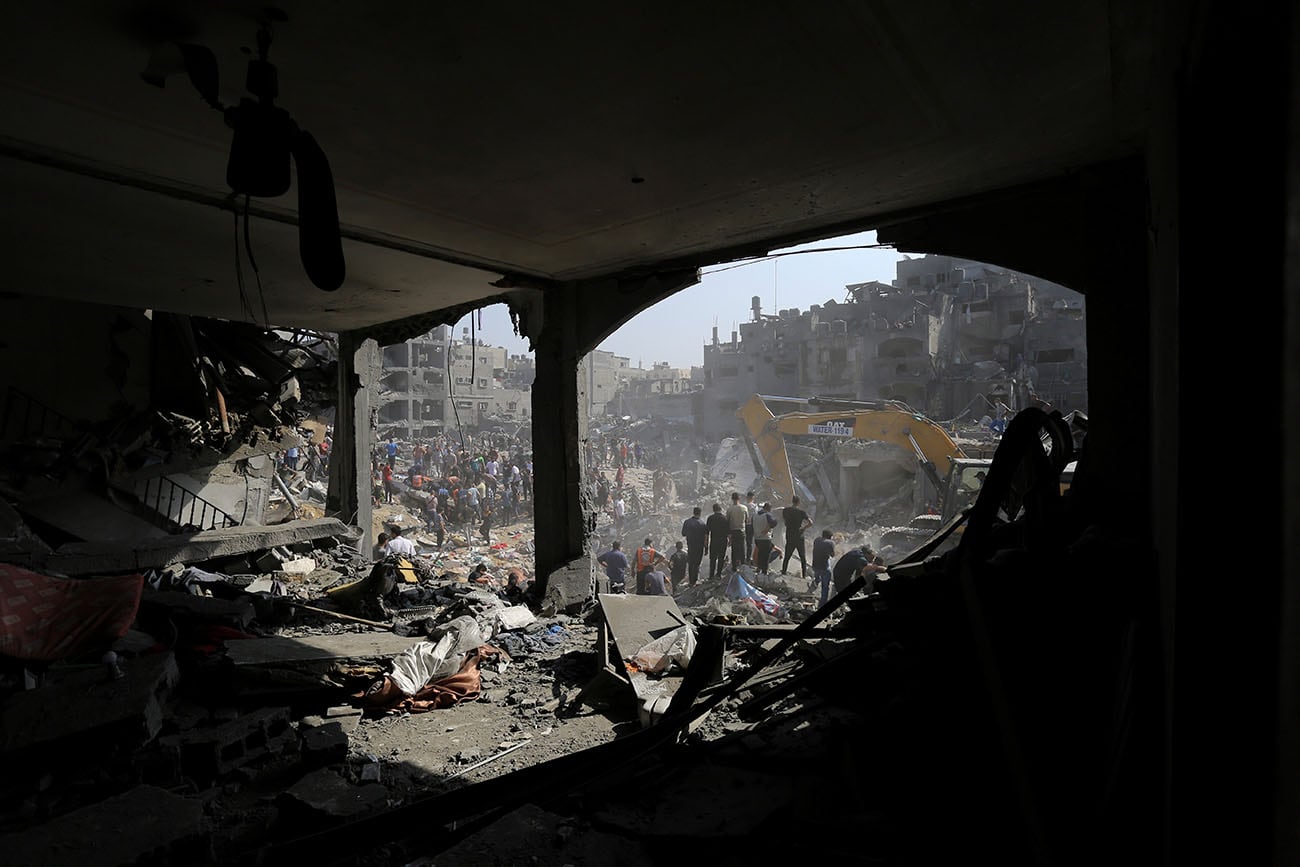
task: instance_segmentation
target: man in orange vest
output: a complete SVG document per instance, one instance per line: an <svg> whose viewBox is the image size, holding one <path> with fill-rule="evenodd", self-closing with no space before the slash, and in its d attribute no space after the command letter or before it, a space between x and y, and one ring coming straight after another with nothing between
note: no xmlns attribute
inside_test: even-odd
<svg viewBox="0 0 1300 867"><path fill-rule="evenodd" d="M646 537L643 546L636 549L634 557L634 565L636 580L636 593L644 596L647 592L645 578L654 568L658 564L667 562L666 558L652 547L652 538Z"/></svg>

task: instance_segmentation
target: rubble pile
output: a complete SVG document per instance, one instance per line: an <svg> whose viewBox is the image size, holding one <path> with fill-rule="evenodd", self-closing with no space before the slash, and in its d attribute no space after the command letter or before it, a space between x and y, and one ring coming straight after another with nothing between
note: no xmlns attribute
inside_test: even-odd
<svg viewBox="0 0 1300 867"><path fill-rule="evenodd" d="M324 501L325 421L331 415L336 377L333 339L320 334L270 332L244 324L159 314L153 318L156 360L149 408L118 403L112 416L95 423L74 421L43 405L36 397L11 389L5 397L3 446L0 450L0 494L6 502L4 560L71 575L78 566L59 556L65 546L93 543L131 545L145 539L302 517L323 517L323 513L265 514L276 474L285 454L294 454L310 440L301 469L321 488L317 500Z"/></svg>

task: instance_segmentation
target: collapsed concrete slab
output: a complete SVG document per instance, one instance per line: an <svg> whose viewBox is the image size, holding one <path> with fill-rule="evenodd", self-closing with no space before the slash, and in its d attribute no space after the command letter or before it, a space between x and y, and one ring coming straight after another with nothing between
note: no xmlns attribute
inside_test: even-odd
<svg viewBox="0 0 1300 867"><path fill-rule="evenodd" d="M0 836L0 847L5 863L35 865L89 867L119 867L131 864L192 864L211 863L210 840L201 802L175 795L161 788L143 784L123 794L59 817L25 832Z"/></svg>
<svg viewBox="0 0 1300 867"><path fill-rule="evenodd" d="M336 635L264 638L253 640L232 641L227 644L227 658L236 666L281 665L286 663L393 657L403 652L410 646L423 640L397 636L389 633L354 634L349 633Z"/></svg>
<svg viewBox="0 0 1300 867"><path fill-rule="evenodd" d="M546 811L531 804L526 804L474 833L438 855L435 864L515 864L522 863L587 864L607 863L613 855L620 867L639 867L656 863L655 859L636 842L618 835L591 829L580 823Z"/></svg>
<svg viewBox="0 0 1300 867"><path fill-rule="evenodd" d="M124 677L113 679L105 668L81 671L50 685L11 696L0 715L0 753L7 754L56 743L65 739L79 739L91 747L105 737L120 745L145 743L157 735L163 723L163 702L179 677L175 657L169 651L121 663Z"/></svg>
<svg viewBox="0 0 1300 867"><path fill-rule="evenodd" d="M356 538L358 532L334 517L293 521L273 526L241 526L154 538L145 538L117 544L85 542L64 544L48 558L48 569L71 576L158 568L177 563L198 563L225 557L233 557L298 542L334 537Z"/></svg>

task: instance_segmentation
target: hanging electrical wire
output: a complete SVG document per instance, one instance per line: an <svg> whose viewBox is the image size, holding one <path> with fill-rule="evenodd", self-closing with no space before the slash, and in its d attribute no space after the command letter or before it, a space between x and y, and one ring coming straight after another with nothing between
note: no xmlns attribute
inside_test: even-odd
<svg viewBox="0 0 1300 867"><path fill-rule="evenodd" d="M252 306L248 298L242 272L240 244L240 226L238 209L234 209L234 236L235 272L241 310L241 314L250 321L257 321Z"/></svg>
<svg viewBox="0 0 1300 867"><path fill-rule="evenodd" d="M244 229L243 233L245 249L251 267L254 273L262 312L262 327L269 329L271 325L264 291L260 277L260 272L256 263L251 245L250 222L250 196L246 194L244 198Z"/></svg>

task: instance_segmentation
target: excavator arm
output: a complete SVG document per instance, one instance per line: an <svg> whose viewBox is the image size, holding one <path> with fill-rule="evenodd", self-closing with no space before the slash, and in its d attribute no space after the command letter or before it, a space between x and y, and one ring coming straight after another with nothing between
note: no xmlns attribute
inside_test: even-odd
<svg viewBox="0 0 1300 867"><path fill-rule="evenodd" d="M844 410L813 412L797 410L775 414L771 406L814 406L821 402L816 399L788 398L756 394L737 411L737 415L744 423L757 456L761 463L760 469L778 502L789 503L795 487L785 443L785 436L826 436L857 440L889 442L911 451L937 490L942 490L954 459L966 456L938 424L898 403L834 402Z"/></svg>

